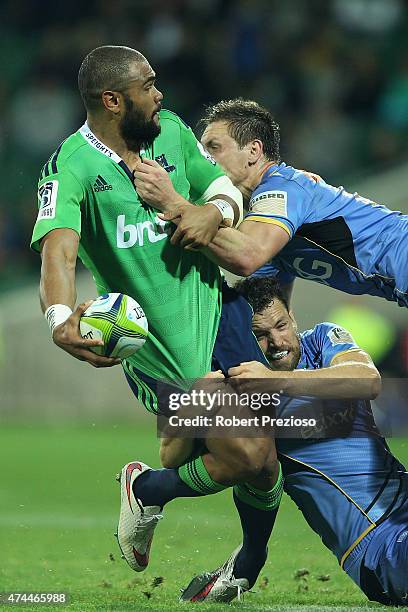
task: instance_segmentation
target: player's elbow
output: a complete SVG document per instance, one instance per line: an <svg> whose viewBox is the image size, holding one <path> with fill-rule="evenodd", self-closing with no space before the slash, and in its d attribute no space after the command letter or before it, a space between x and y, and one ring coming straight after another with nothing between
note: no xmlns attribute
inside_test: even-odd
<svg viewBox="0 0 408 612"><path fill-rule="evenodd" d="M247 277L254 273L264 262L260 261L259 257L253 253L243 253L237 265L237 270L236 274L239 274L240 276Z"/></svg>
<svg viewBox="0 0 408 612"><path fill-rule="evenodd" d="M252 275L257 269L257 267L252 265L242 265L237 273L241 276L244 277L248 277Z"/></svg>
<svg viewBox="0 0 408 612"><path fill-rule="evenodd" d="M359 389L358 396L361 399L370 400L374 400L380 394L382 385L381 377L378 371L375 367L370 365L364 368L364 374L362 371L361 373L358 384Z"/></svg>
<svg viewBox="0 0 408 612"><path fill-rule="evenodd" d="M275 255L276 251L275 249L271 249L271 245L268 243L254 243L242 253L241 264L241 275L246 277L251 275L270 260Z"/></svg>
<svg viewBox="0 0 408 612"><path fill-rule="evenodd" d="M379 373L376 369L371 374L369 380L369 385L368 392L369 396L368 399L372 400L376 399L381 392L382 385L381 377Z"/></svg>

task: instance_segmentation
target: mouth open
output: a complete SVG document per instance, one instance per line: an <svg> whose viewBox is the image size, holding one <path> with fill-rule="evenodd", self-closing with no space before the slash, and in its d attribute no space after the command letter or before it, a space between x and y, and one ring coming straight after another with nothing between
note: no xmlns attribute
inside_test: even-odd
<svg viewBox="0 0 408 612"><path fill-rule="evenodd" d="M269 358L274 361L277 361L283 359L288 356L289 352L288 350L283 350L285 351L278 351L271 353L270 352Z"/></svg>

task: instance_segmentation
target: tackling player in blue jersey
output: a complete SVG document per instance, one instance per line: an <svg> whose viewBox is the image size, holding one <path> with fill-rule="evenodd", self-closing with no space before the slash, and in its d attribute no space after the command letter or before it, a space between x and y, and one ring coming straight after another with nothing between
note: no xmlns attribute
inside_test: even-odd
<svg viewBox="0 0 408 612"><path fill-rule="evenodd" d="M297 439L277 439L276 444L285 479L283 488L295 502L311 527L338 559L340 565L370 599L389 605L408 605L408 474L403 466L391 453L385 441L378 433L368 399L379 393L380 377L369 356L357 346L348 332L331 323L322 323L298 335L296 323L290 312L284 295L275 279L253 277L242 282L241 290L254 308L253 329L270 363L271 370L258 362L248 362L229 370L230 376L240 381L247 392L254 383L259 391L259 378L267 379L269 393L284 386L285 394L297 396L301 384L302 394L314 395L323 404L322 439L307 438L312 433L304 430ZM182 595L183 599L197 601L230 601L246 585L234 578L234 561L239 547L222 567L194 578ZM298 398L281 405L277 412L277 417L286 417L294 411L299 414L306 399ZM357 401L352 398L357 396L366 399Z"/></svg>
<svg viewBox="0 0 408 612"><path fill-rule="evenodd" d="M220 229L208 247L208 255L226 269L239 275L248 276L267 264L259 273L276 275L289 294L295 276L316 281L351 294L369 294L397 302L401 306L408 306L408 216L388 209L356 194L349 193L342 187L332 187L317 175L293 168L280 161L279 144L279 127L267 109L252 101L237 99L221 102L208 108L202 122L205 127L202 143L240 190L249 207L249 211L239 229ZM172 238L173 243L180 241L182 245L206 246L205 242L192 237L191 221L183 216L192 212L167 211L165 218L179 224ZM163 205L156 200L155 205L164 210Z"/></svg>

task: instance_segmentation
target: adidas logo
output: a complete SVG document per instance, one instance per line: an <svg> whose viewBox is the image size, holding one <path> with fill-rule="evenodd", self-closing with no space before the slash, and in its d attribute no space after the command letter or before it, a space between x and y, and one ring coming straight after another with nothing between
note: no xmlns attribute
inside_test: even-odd
<svg viewBox="0 0 408 612"><path fill-rule="evenodd" d="M100 175L98 175L94 184L93 187L94 192L98 192L111 190L113 189L112 185L107 183L104 178Z"/></svg>

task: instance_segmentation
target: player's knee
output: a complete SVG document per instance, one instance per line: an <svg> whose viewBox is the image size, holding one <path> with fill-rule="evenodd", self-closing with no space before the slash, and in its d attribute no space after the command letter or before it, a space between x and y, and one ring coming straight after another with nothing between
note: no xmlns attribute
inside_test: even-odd
<svg viewBox="0 0 408 612"><path fill-rule="evenodd" d="M236 475L236 480L239 482L244 482L252 480L258 476L262 471L262 461L257 457L250 453L249 452L242 464L238 467Z"/></svg>
<svg viewBox="0 0 408 612"><path fill-rule="evenodd" d="M270 441L265 438L265 440L256 441L249 439L240 442L236 447L236 451L234 454L234 461L231 467L235 470L233 475L236 482L245 482L257 477L263 470L268 459L270 451Z"/></svg>
<svg viewBox="0 0 408 612"><path fill-rule="evenodd" d="M237 462L227 464L219 462L215 465L212 471L212 478L217 482L226 486L230 486L255 479L260 472L257 468L256 464L241 463Z"/></svg>
<svg viewBox="0 0 408 612"><path fill-rule="evenodd" d="M272 447L267 455L262 471L264 476L274 477L278 474L280 469L279 466L279 461L277 455L275 444L273 444Z"/></svg>
<svg viewBox="0 0 408 612"><path fill-rule="evenodd" d="M256 442L251 444L246 447L246 461L252 476L256 476L265 471L269 467L273 470L271 458L271 450L274 451L275 446L273 441L267 438L262 439L256 439Z"/></svg>
<svg viewBox="0 0 408 612"><path fill-rule="evenodd" d="M268 438L255 439L251 438L246 438L210 439L206 441L208 449L210 453L211 471L212 478L218 482L229 486L254 479L261 473L270 456L271 451L274 447L274 441Z"/></svg>

